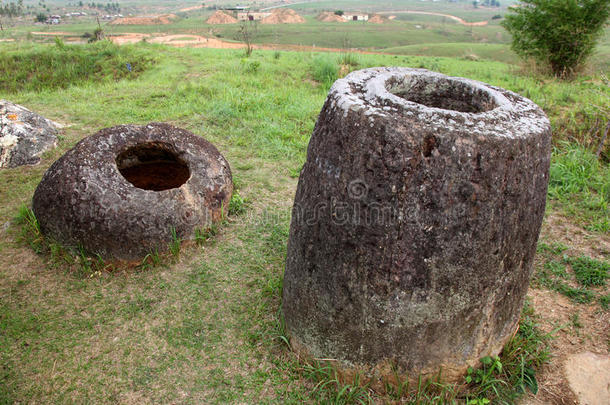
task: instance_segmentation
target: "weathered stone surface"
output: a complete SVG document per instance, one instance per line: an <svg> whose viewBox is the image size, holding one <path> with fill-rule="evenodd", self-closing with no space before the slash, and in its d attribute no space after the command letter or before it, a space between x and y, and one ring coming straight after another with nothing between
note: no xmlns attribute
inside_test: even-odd
<svg viewBox="0 0 610 405"><path fill-rule="evenodd" d="M565 373L571 389L576 394L581 405L606 405L610 403L610 356L607 354L596 354L589 352L583 352L568 357L565 363Z"/></svg>
<svg viewBox="0 0 610 405"><path fill-rule="evenodd" d="M175 229L178 236L185 240L193 238L195 229L207 227L219 219L228 206L233 188L230 168L227 162L214 146L201 137L167 124L153 123L143 126L125 125L104 129L80 142L52 165L45 174L34 195L33 210L44 233L67 245L81 245L87 250L108 259L136 260L155 250L163 251L171 240L171 228Z"/></svg>
<svg viewBox="0 0 610 405"><path fill-rule="evenodd" d="M319 117L309 145L307 159L300 176L292 217L283 292L283 312L293 348L307 356L338 360L332 363L345 372L361 371L375 383L395 374L412 377L429 376L440 369L445 380L455 380L481 357L497 354L515 331L528 284L535 248L545 207L551 144L550 124L544 113L532 102L506 90L462 78L452 78L424 70L400 68L376 68L355 72L334 84Z"/></svg>
<svg viewBox="0 0 610 405"><path fill-rule="evenodd" d="M25 165L32 165L40 163L40 156L47 150L55 147L57 143L57 124L19 105L11 103L5 100L0 100L0 168L7 168Z"/></svg>

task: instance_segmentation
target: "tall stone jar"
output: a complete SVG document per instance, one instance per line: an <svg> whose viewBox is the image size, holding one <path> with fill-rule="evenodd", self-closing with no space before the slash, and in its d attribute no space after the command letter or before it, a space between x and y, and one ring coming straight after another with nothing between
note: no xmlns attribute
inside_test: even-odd
<svg viewBox="0 0 610 405"><path fill-rule="evenodd" d="M439 375L446 381L456 381L483 356L497 355L515 332L529 282L535 250L545 208L551 147L551 126L543 111L529 100L507 90L479 82L418 69L396 68L372 68L352 73L332 86L309 143L306 163L301 172L293 210L283 290L283 313L292 348L306 357L329 359L342 374L360 373L375 384L397 376L413 378Z"/></svg>

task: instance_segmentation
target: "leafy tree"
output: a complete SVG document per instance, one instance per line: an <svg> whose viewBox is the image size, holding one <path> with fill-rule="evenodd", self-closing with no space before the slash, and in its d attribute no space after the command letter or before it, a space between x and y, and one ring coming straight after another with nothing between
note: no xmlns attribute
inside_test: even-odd
<svg viewBox="0 0 610 405"><path fill-rule="evenodd" d="M44 13L38 13L36 16L36 21L39 22L45 22L47 19L47 15Z"/></svg>
<svg viewBox="0 0 610 405"><path fill-rule="evenodd" d="M11 18L23 14L23 0L13 1L4 1L0 0L0 17L5 16ZM0 30L3 30L3 26L0 18Z"/></svg>
<svg viewBox="0 0 610 405"><path fill-rule="evenodd" d="M584 63L591 54L608 18L610 11L610 0L521 0L520 6L511 8L511 12L506 17L502 24L512 35L512 48L516 53L525 58L532 58L550 67L553 73L559 77L567 77L573 75Z"/></svg>
<svg viewBox="0 0 610 405"><path fill-rule="evenodd" d="M344 15L344 11L342 10L336 10L334 13L335 15L340 16Z"/></svg>

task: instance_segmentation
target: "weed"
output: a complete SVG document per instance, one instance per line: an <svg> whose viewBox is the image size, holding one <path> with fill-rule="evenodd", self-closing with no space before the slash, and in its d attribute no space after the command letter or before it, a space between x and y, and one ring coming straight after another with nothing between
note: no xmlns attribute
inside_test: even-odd
<svg viewBox="0 0 610 405"><path fill-rule="evenodd" d="M593 301L595 297L595 293L588 289L582 287L578 287L574 288L563 282L559 281L554 281L551 285L552 289L564 295L572 300L577 303L589 303Z"/></svg>
<svg viewBox="0 0 610 405"><path fill-rule="evenodd" d="M171 236L171 240L169 246L169 251L172 257L173 256L175 260L179 257L181 250L181 246L182 240L177 234L175 227L171 227L170 232Z"/></svg>
<svg viewBox="0 0 610 405"><path fill-rule="evenodd" d="M206 242L214 237L219 232L218 225L215 223L210 226L204 229L199 228L195 229L195 240L197 245L201 246Z"/></svg>
<svg viewBox="0 0 610 405"><path fill-rule="evenodd" d="M582 323L580 319L580 315L579 312L574 312L570 317L570 321L571 325L574 330L577 330L583 327Z"/></svg>
<svg viewBox="0 0 610 405"><path fill-rule="evenodd" d="M281 55L281 52L279 51L275 51L273 55L273 58L276 60L280 59Z"/></svg>
<svg viewBox="0 0 610 405"><path fill-rule="evenodd" d="M137 267L140 270L146 271L147 270L158 267L161 265L162 260L157 249L153 249L145 256Z"/></svg>
<svg viewBox="0 0 610 405"><path fill-rule="evenodd" d="M304 377L309 380L316 383L312 391L312 395L326 402L334 404L351 404L355 403L364 404L372 403L373 401L366 385L362 386L360 382L361 377L357 374L351 384L343 384L339 379L336 371L331 365L316 361L310 364L306 364L302 370Z"/></svg>
<svg viewBox="0 0 610 405"><path fill-rule="evenodd" d="M600 261L584 256L567 259L568 263L572 266L576 279L579 283L581 285L585 287L592 286L602 286L606 284L606 280L609 276L610 268L610 263Z"/></svg>
<svg viewBox="0 0 610 405"><path fill-rule="evenodd" d="M552 275L565 279L569 277L567 272L566 265L563 263L558 261L552 260L545 263L544 266L545 269L549 270Z"/></svg>
<svg viewBox="0 0 610 405"><path fill-rule="evenodd" d="M245 69L246 73L254 74L255 73L259 71L261 64L259 61L250 61L246 63Z"/></svg>
<svg viewBox="0 0 610 405"><path fill-rule="evenodd" d="M415 404L457 404L458 397L460 393L457 385L443 383L441 377L441 372L433 379L425 379L420 375L417 380L417 385L412 387L408 378L401 378L393 366L394 378L393 376L394 383L385 383L385 394L394 400L402 403Z"/></svg>
<svg viewBox="0 0 610 405"><path fill-rule="evenodd" d="M572 257L564 253L568 248L564 245L557 243L550 243L538 242L537 253L541 255L544 261L538 268L533 279L533 286L544 287L556 291L577 303L592 303L596 298L598 291L586 287L593 287L604 286L608 277L610 266L607 262L600 261L584 256ZM573 272L568 273L567 264L571 266ZM573 287L576 282L579 286ZM599 300L601 306L603 301Z"/></svg>
<svg viewBox="0 0 610 405"><path fill-rule="evenodd" d="M539 242L537 246L537 253L548 253L552 255L557 255L562 253L567 250L568 250L568 246L558 242L548 243L543 242Z"/></svg>
<svg viewBox="0 0 610 405"><path fill-rule="evenodd" d="M249 201L245 198L240 195L238 191L234 191L229 204L228 215L242 215L247 209L248 204L249 206Z"/></svg>
<svg viewBox="0 0 610 405"><path fill-rule="evenodd" d="M32 248L37 254L41 254L45 248L45 241L38 222L33 210L24 205L19 207L19 211L15 219L16 224L21 225L20 236L20 240L24 242Z"/></svg>
<svg viewBox="0 0 610 405"><path fill-rule="evenodd" d="M610 293L608 293L608 294L600 296L598 299L600 305L604 310L608 310L610 302Z"/></svg>
<svg viewBox="0 0 610 405"><path fill-rule="evenodd" d="M348 66L351 68L357 68L360 64L359 60L356 54L355 54L351 52L341 54L339 60L339 64Z"/></svg>

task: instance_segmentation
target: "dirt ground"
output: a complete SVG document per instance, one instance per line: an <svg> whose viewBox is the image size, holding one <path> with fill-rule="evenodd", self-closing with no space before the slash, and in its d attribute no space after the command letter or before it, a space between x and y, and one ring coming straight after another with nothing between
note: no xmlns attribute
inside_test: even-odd
<svg viewBox="0 0 610 405"><path fill-rule="evenodd" d="M585 363L592 353L606 362L610 360L610 312L601 310L597 302L589 305L575 303L557 292L544 289L530 288L528 295L536 312L540 317L541 330L554 336L551 342L551 360L543 367L542 372L538 375L539 391L536 396L530 395L523 401L523 405L551 404L556 405L578 404L583 405L605 405L610 403L609 387L599 387L600 384L607 385L610 378L610 368L599 370L588 377L588 392L601 388L601 394L595 395L597 399L592 401L577 394L579 387L568 377L570 368L587 368ZM545 218L540 240L551 242L559 242L568 246L570 253L575 255L584 254L597 259L607 259L610 253L610 235L592 234L572 223L566 217L553 213Z"/></svg>
<svg viewBox="0 0 610 405"><path fill-rule="evenodd" d="M177 16L173 14L166 15L162 15L145 17L131 17L119 18L115 20L108 23L110 25L166 25L171 23Z"/></svg>

